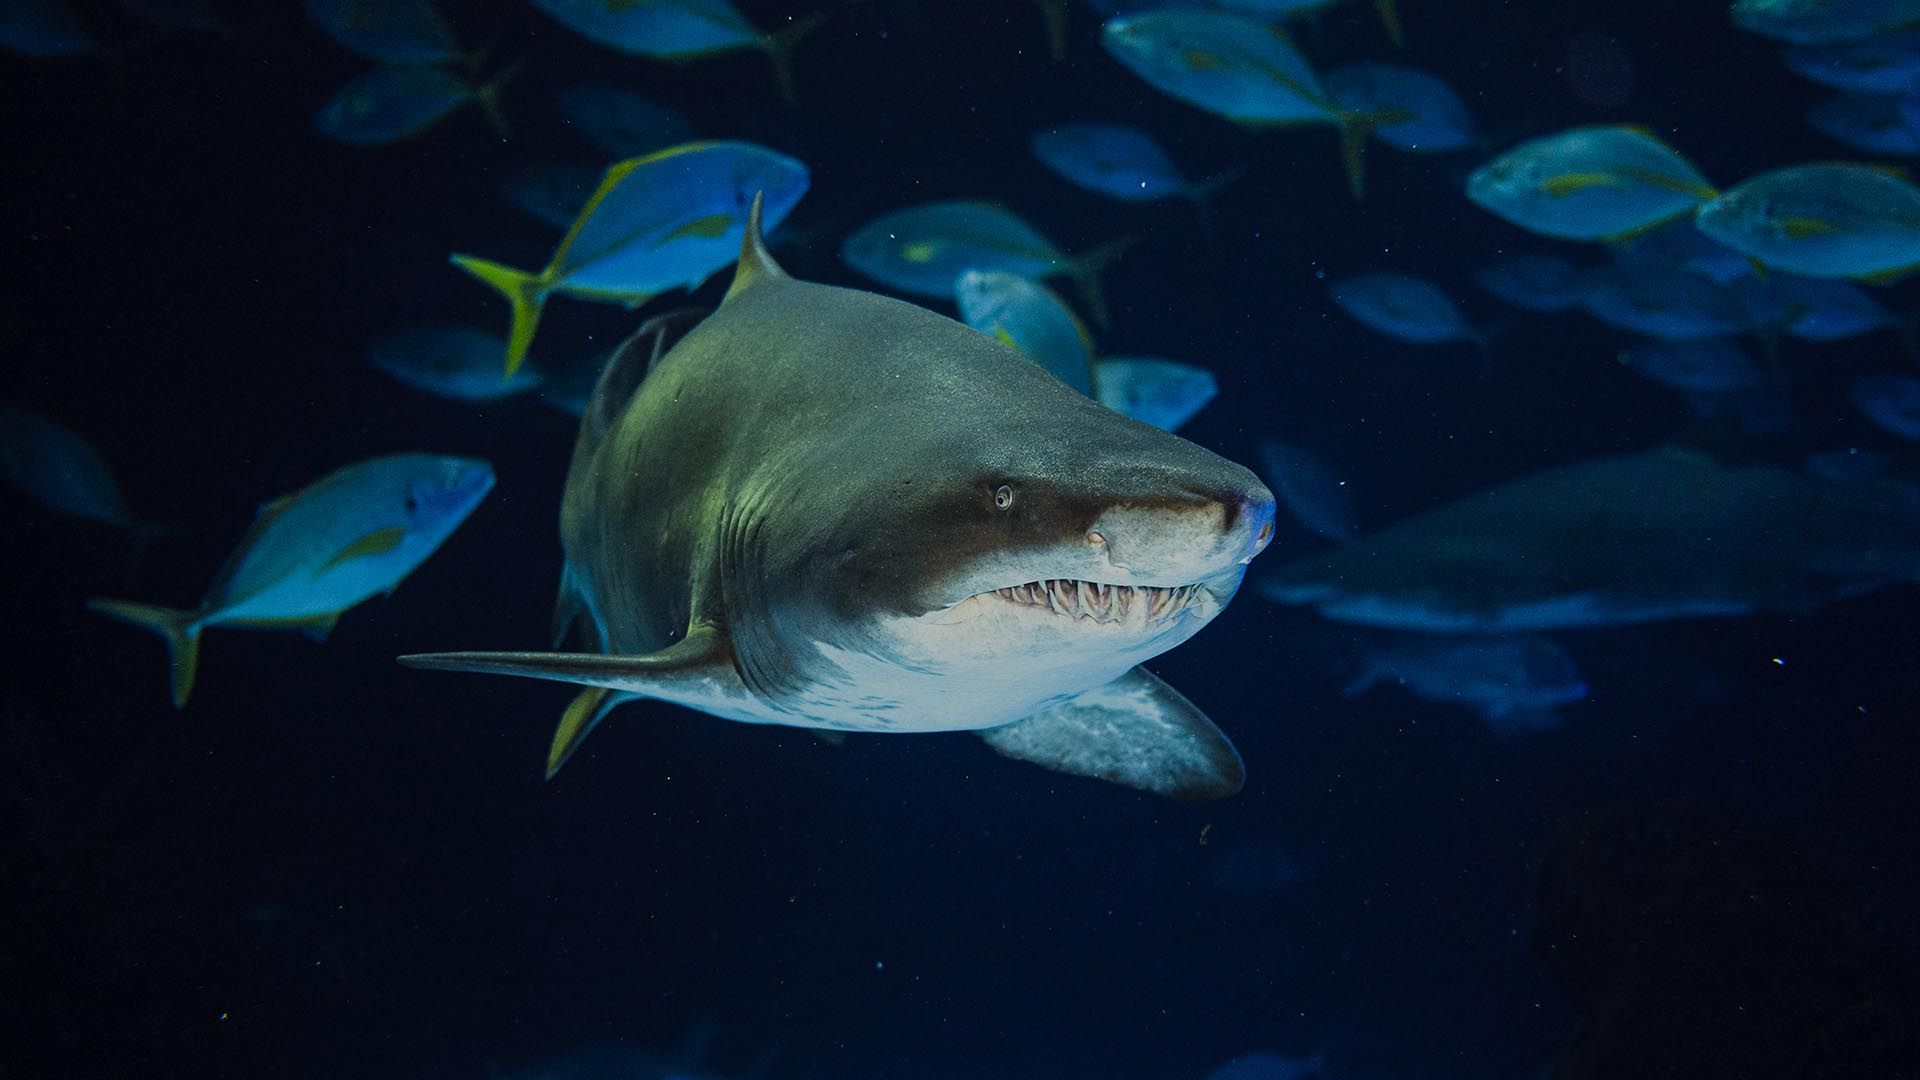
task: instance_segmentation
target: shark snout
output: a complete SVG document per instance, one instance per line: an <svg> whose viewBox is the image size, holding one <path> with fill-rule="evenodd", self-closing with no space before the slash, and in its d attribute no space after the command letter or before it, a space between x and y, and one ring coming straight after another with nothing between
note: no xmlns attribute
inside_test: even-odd
<svg viewBox="0 0 1920 1080"><path fill-rule="evenodd" d="M1274 497L1264 486L1254 481L1221 491L1189 492L1186 496L1112 506L1099 515L1087 533L1087 541L1115 569L1155 583L1201 580L1247 563L1270 543L1274 530Z"/></svg>

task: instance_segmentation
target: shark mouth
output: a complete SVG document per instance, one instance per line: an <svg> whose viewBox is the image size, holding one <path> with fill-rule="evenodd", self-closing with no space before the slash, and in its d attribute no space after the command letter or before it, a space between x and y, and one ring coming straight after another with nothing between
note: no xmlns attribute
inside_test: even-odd
<svg viewBox="0 0 1920 1080"><path fill-rule="evenodd" d="M1195 584L1173 587L1116 585L1073 579L1048 579L994 590L990 595L1015 604L1046 609L1057 615L1105 624L1125 621L1141 617L1150 622L1167 620L1187 609L1206 593L1203 585Z"/></svg>

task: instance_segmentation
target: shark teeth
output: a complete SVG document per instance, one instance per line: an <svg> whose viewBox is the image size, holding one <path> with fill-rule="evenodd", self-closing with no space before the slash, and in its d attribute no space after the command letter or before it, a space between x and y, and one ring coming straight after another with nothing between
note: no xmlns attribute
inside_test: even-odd
<svg viewBox="0 0 1920 1080"><path fill-rule="evenodd" d="M1047 579L998 589L993 594L1009 602L1025 606L1044 607L1054 614L1101 623L1121 622L1138 615L1149 621L1165 620L1185 610L1204 587L1198 584L1170 587L1116 585L1073 579Z"/></svg>

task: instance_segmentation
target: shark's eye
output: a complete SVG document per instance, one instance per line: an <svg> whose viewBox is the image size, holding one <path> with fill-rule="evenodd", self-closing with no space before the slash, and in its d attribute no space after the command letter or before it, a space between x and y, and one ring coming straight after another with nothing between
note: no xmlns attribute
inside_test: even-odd
<svg viewBox="0 0 1920 1080"><path fill-rule="evenodd" d="M994 491L994 504L996 508L1004 511L1010 509L1014 501L1014 493L1011 487L1007 485L1001 485Z"/></svg>

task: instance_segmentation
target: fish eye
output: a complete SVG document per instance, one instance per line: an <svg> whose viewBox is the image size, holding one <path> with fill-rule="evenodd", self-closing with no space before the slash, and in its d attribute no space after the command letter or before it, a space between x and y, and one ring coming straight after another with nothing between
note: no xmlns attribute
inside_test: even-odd
<svg viewBox="0 0 1920 1080"><path fill-rule="evenodd" d="M1010 486L1003 484L995 490L993 500L996 508L1003 511L1010 509L1014 501L1014 492Z"/></svg>
<svg viewBox="0 0 1920 1080"><path fill-rule="evenodd" d="M410 492L405 499L404 508L406 513L410 515L416 513L419 507L419 500L417 496Z"/></svg>

